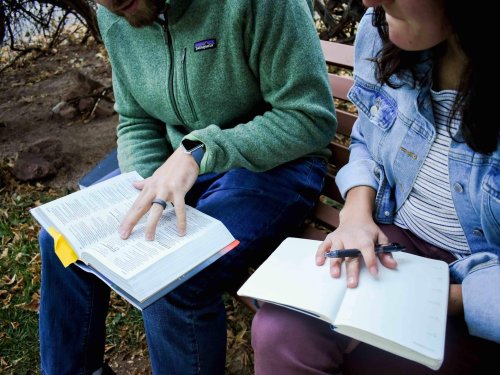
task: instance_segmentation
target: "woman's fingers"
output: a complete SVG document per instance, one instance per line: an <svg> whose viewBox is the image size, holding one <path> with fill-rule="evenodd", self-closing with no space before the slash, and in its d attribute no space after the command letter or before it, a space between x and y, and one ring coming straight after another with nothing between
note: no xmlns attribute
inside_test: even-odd
<svg viewBox="0 0 500 375"><path fill-rule="evenodd" d="M383 253L379 255L380 262L381 260L382 265L390 269L394 269L397 267L397 263L395 259L393 257L391 253ZM378 236L378 243L381 244L386 244L390 242L387 236L380 230Z"/></svg>
<svg viewBox="0 0 500 375"><path fill-rule="evenodd" d="M345 258L346 267L347 285L348 288L353 288L357 287L359 278L360 264L360 257L348 257L350 258Z"/></svg>
<svg viewBox="0 0 500 375"><path fill-rule="evenodd" d="M387 267L385 268L393 269L397 268L397 263L395 259L393 257L391 253L381 253L379 256L379 258L383 266Z"/></svg>
<svg viewBox="0 0 500 375"><path fill-rule="evenodd" d="M336 237L332 236L327 236L327 238L322 242L318 248L316 255L316 264L319 266L323 265L327 259L325 255L328 251L342 249L344 248L342 241ZM331 276L336 278L340 277L341 273L342 258L330 258L330 272Z"/></svg>
<svg viewBox="0 0 500 375"><path fill-rule="evenodd" d="M317 265L320 266L324 264L326 260L325 255L325 253L331 250L332 246L330 236L327 236L325 240L320 244L316 253L315 260Z"/></svg>

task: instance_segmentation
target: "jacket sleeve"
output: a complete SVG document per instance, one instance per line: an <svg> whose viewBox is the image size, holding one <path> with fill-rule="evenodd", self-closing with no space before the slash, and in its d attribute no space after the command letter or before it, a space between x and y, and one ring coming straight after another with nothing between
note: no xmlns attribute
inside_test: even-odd
<svg viewBox="0 0 500 375"><path fill-rule="evenodd" d="M230 129L223 129L215 123L203 129L193 131L187 138L201 140L206 146L207 151L201 165L201 172L222 171L237 167L242 167L255 171L264 171L281 164L315 152L325 155L326 147L335 133L337 122L323 54L311 14L310 0L276 1L254 0L247 3L247 14L242 18L245 50L250 68L258 81L264 101L269 104L270 109L246 123L241 123Z"/></svg>
<svg viewBox="0 0 500 375"><path fill-rule="evenodd" d="M455 262L451 266L451 273L455 280L462 283L462 291L465 320L470 334L476 336L499 343L500 341L500 259L492 252L480 252Z"/></svg>
<svg viewBox="0 0 500 375"><path fill-rule="evenodd" d="M381 182L384 178L383 173L383 169L373 158L365 143L364 135L361 130L361 121L371 121L364 116L363 112L359 111L358 118L355 123L351 135L351 140L349 158L349 162L343 167L339 171L336 176L336 183L344 199L348 191L352 188L358 186L368 186L378 191ZM368 71L372 71L374 67L365 68L361 65L368 64L373 65L373 63L368 59L374 55L374 40L378 39L377 30L371 25L372 13L369 9L366 13L359 24L355 44L355 52L354 71L355 75L358 70Z"/></svg>
<svg viewBox="0 0 500 375"><path fill-rule="evenodd" d="M113 74L113 87L116 100L115 109L119 115L119 123L117 129L118 157L119 164L121 172L127 172L135 170L144 178L151 176L156 169L161 166L172 152L172 149L167 139L165 127L162 122L151 117L140 107L124 85L120 81L119 77Z"/></svg>

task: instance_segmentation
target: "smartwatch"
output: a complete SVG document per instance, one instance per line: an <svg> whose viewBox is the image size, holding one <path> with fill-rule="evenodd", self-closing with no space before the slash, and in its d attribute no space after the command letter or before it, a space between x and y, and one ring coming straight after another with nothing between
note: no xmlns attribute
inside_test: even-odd
<svg viewBox="0 0 500 375"><path fill-rule="evenodd" d="M181 142L182 148L184 149L184 153L192 155L192 156L198 165L199 166L201 165L201 161L204 155L205 151L205 145L201 142L196 140L184 139Z"/></svg>

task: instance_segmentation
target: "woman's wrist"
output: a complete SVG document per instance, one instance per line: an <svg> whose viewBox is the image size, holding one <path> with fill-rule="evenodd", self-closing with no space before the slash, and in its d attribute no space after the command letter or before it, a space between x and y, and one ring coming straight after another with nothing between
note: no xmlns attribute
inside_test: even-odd
<svg viewBox="0 0 500 375"><path fill-rule="evenodd" d="M376 192L372 188L365 186L358 186L348 191L345 203L339 214L339 219L341 223L348 220L354 219L362 221L369 220L373 221L373 215L374 201Z"/></svg>

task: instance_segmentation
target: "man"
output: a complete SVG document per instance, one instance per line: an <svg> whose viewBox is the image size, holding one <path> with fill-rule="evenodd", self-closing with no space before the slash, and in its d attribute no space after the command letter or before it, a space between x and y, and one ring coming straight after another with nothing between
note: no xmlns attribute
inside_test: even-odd
<svg viewBox="0 0 500 375"><path fill-rule="evenodd" d="M233 0L100 0L98 14L100 30L112 64L116 109L119 114L118 137L118 156L121 171L136 170L147 179L135 186L142 191L120 226L121 237L127 238L140 218L149 211L146 238L152 240L165 200L175 204L179 236L190 230L185 218L185 204L189 204L222 221L241 243L237 248L143 311L143 315L153 372L157 374L224 374L226 331L222 292L235 292L246 278L248 267L257 267L283 239L299 226L313 206L321 188L326 171L327 144L335 132L336 120L323 57L311 15L311 3L307 0L271 1L267 0L237 1ZM94 277L72 266L64 269L54 254L52 239L43 231L40 239L43 261L40 318L41 365L45 374L102 373L105 334L105 318L110 290Z"/></svg>

